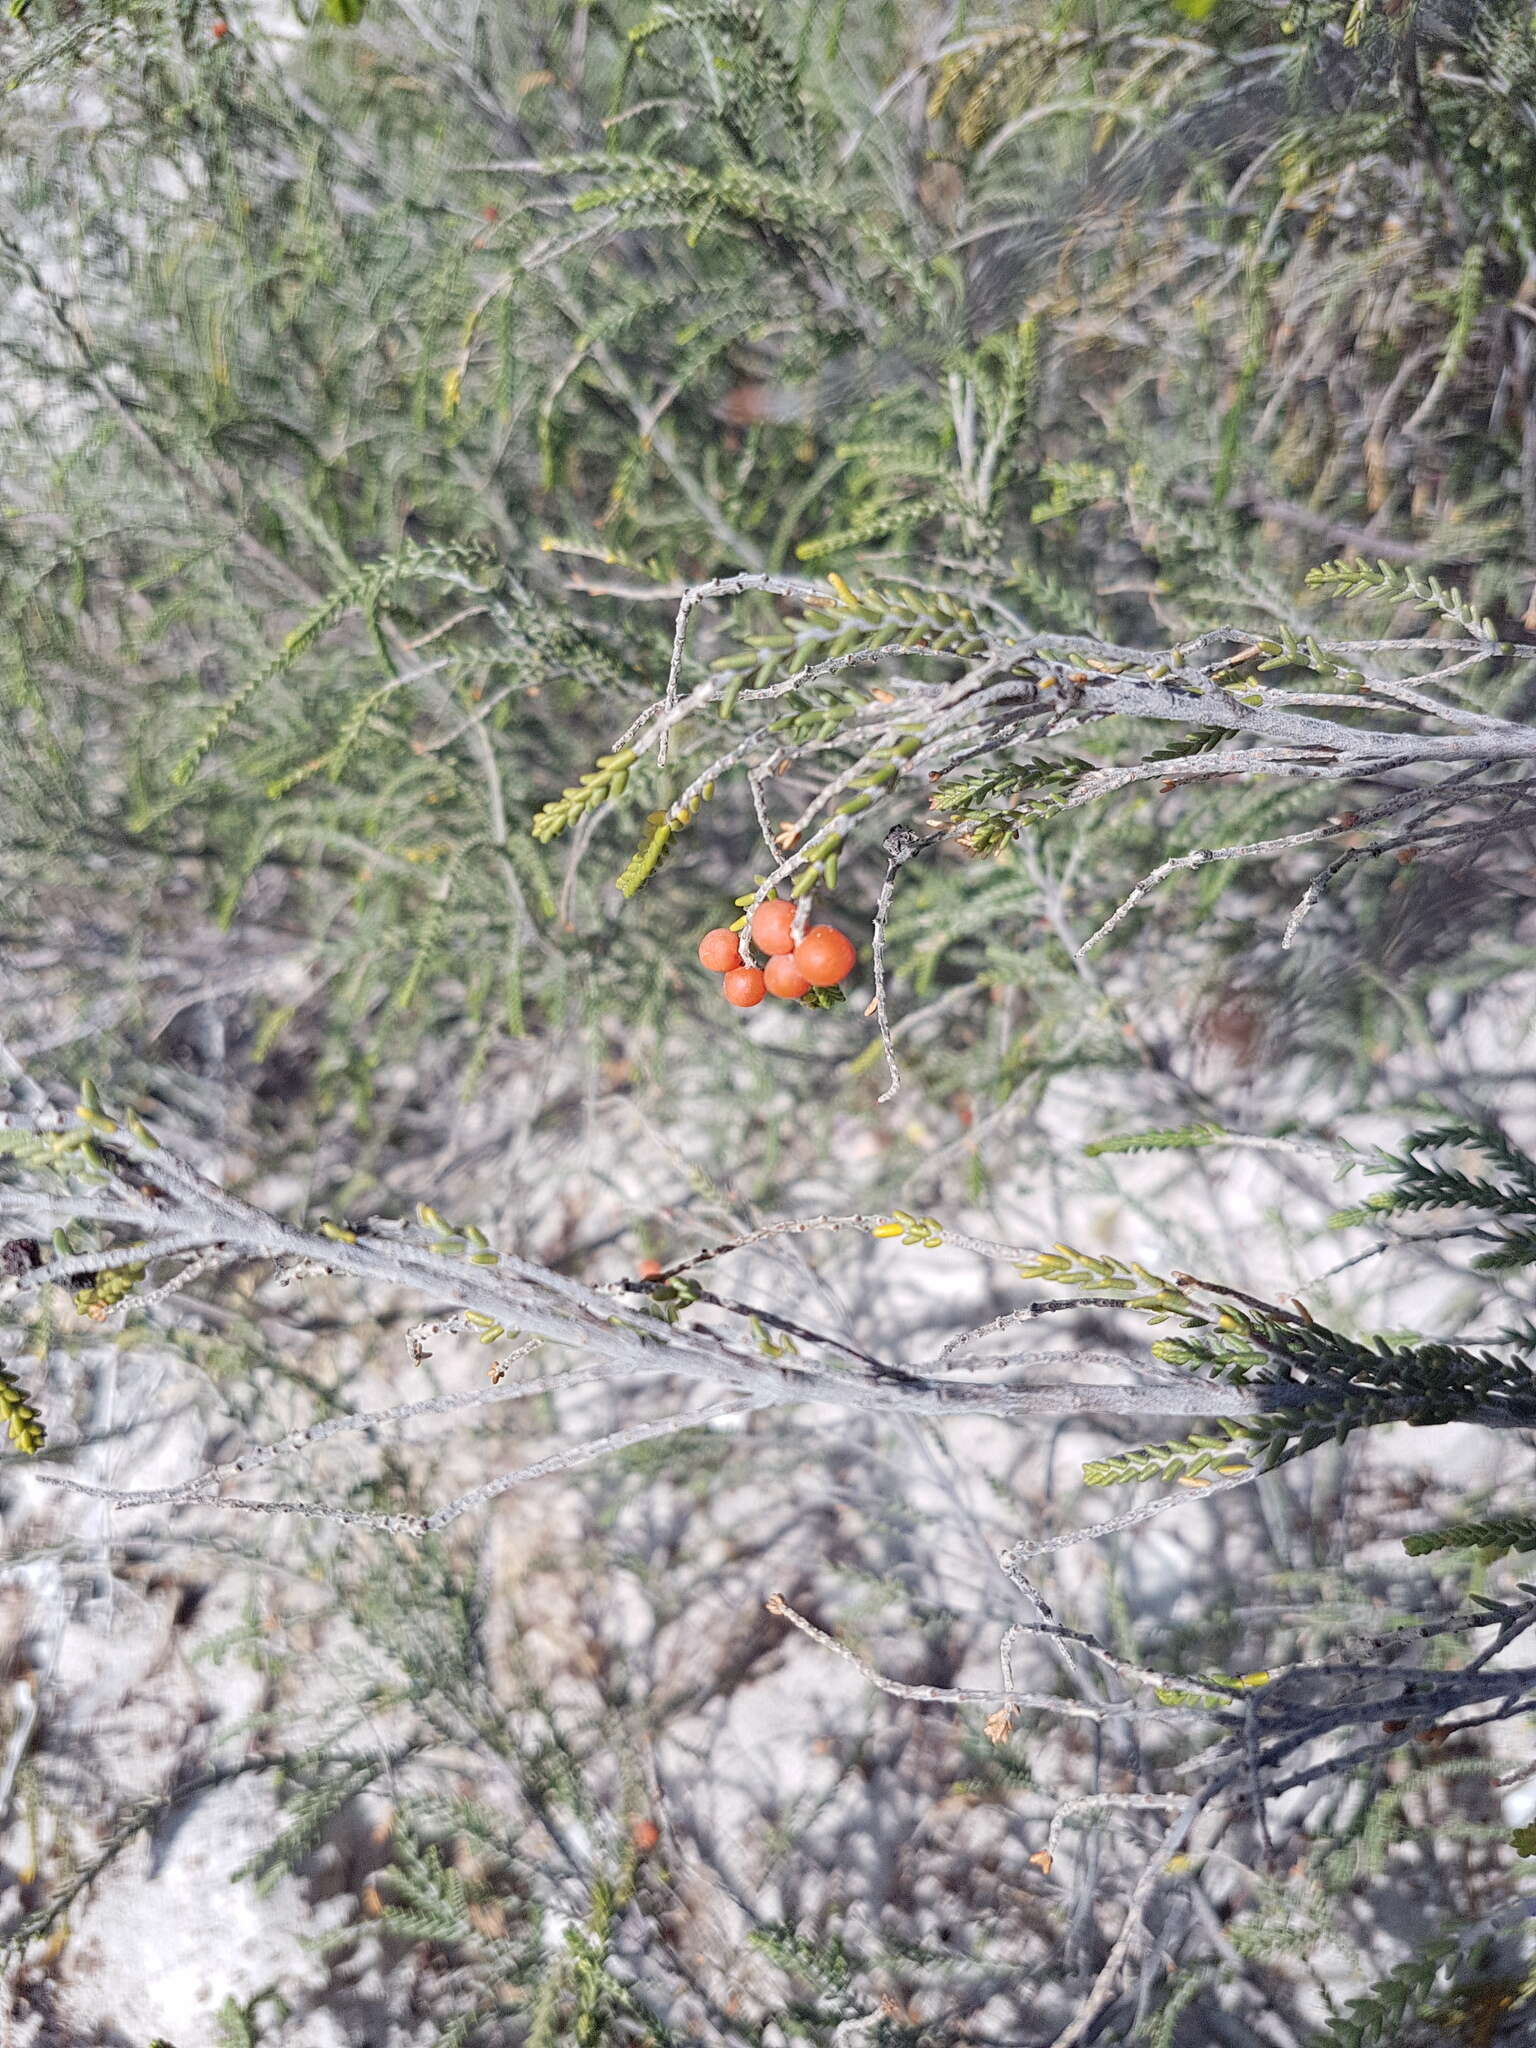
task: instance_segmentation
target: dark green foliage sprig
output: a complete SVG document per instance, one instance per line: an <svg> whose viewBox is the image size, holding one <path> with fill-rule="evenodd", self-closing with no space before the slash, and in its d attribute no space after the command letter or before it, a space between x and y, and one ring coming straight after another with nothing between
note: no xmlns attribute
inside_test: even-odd
<svg viewBox="0 0 1536 2048"><path fill-rule="evenodd" d="M1398 1341L1383 1336L1371 1341L1352 1338L1305 1317L1274 1321L1249 1310L1232 1316L1243 1341L1250 1342L1284 1378L1302 1375L1311 1383L1328 1384L1364 1398L1405 1404L1413 1410L1411 1419L1424 1425L1455 1419L1469 1407L1483 1402L1506 1404L1516 1413L1536 1401L1536 1374L1525 1359L1500 1357L1496 1352L1432 1341Z"/></svg>
<svg viewBox="0 0 1536 2048"><path fill-rule="evenodd" d="M283 1810L283 1825L261 1849L233 1875L252 1881L259 1893L269 1892L315 1848L336 1816L379 1777L378 1759L372 1756L335 1758L321 1751L310 1758L296 1759L287 1775L288 1797Z"/></svg>
<svg viewBox="0 0 1536 2048"><path fill-rule="evenodd" d="M796 1980L814 1987L817 2005L825 2012L841 2017L851 2009L850 1986L853 1973L844 1942L834 1935L815 1942L785 1924L756 1927L749 1937L750 1945Z"/></svg>
<svg viewBox="0 0 1536 2048"><path fill-rule="evenodd" d="M460 1872L445 1865L441 1851L434 1843L419 1844L411 1830L400 1830L394 1838L396 1857L386 1876L387 1896L382 1916L386 1925L405 1939L446 1944L463 1939L472 1926L470 1916L471 1894Z"/></svg>
<svg viewBox="0 0 1536 2048"><path fill-rule="evenodd" d="M996 854L1021 832L1058 812L1077 783L1102 764L1084 759L1034 755L1009 767L940 784L929 798L936 813L978 854Z"/></svg>
<svg viewBox="0 0 1536 2048"><path fill-rule="evenodd" d="M1344 2011L1313 2037L1312 2048L1381 2048L1400 2036L1406 2021L1425 2018L1431 2005L1441 2002L1435 1991L1440 1978L1457 1955L1460 1944L1454 1937L1442 1937L1420 1943L1415 1954L1396 1966L1372 1988L1349 2002Z"/></svg>
<svg viewBox="0 0 1536 2048"><path fill-rule="evenodd" d="M655 1315L669 1324L676 1324L678 1317L699 1300L703 1291L700 1283L685 1275L675 1275L646 1283L645 1290L648 1306Z"/></svg>
<svg viewBox="0 0 1536 2048"><path fill-rule="evenodd" d="M1369 1196L1364 1203L1335 1213L1334 1227L1365 1223L1391 1214L1456 1209L1486 1220L1476 1235L1495 1240L1495 1248L1475 1256L1473 1268L1491 1273L1536 1263L1536 1162L1493 1124L1449 1123L1410 1134L1399 1153L1383 1153L1369 1170L1394 1177L1394 1186ZM1494 1171L1495 1178L1482 1178L1435 1155L1449 1151L1472 1152Z"/></svg>
<svg viewBox="0 0 1536 2048"><path fill-rule="evenodd" d="M1163 1363L1198 1372L1200 1376L1237 1385L1245 1384L1256 1374L1262 1379L1268 1355L1255 1339L1245 1321L1223 1312L1217 1325L1192 1335L1160 1339L1151 1346L1153 1355Z"/></svg>
<svg viewBox="0 0 1536 2048"><path fill-rule="evenodd" d="M1502 1232L1502 1241L1498 1249L1476 1255L1471 1262L1475 1269L1490 1272L1505 1270L1536 1264L1536 1230L1512 1228Z"/></svg>
<svg viewBox="0 0 1536 2048"><path fill-rule="evenodd" d="M1536 1416L1536 1376L1522 1359L1452 1344L1357 1339L1303 1316L1246 1303L1221 1307L1213 1326L1184 1337L1162 1339L1151 1348L1161 1361L1205 1378L1260 1390L1267 1384L1318 1390L1316 1400L1290 1400L1270 1412L1227 1419L1182 1439L1093 1461L1085 1469L1087 1484L1105 1485L1150 1479L1189 1485L1208 1483L1207 1475L1236 1476L1248 1471L1269 1471L1330 1441L1342 1442L1355 1431L1398 1421L1426 1428L1465 1418L1480 1407Z"/></svg>
<svg viewBox="0 0 1536 2048"><path fill-rule="evenodd" d="M1536 1551L1536 1518L1517 1516L1491 1516L1482 1520L1450 1524L1434 1530L1416 1532L1403 1539L1404 1550L1411 1556L1423 1556L1445 1551L1477 1551L1490 1561L1511 1552Z"/></svg>
<svg viewBox="0 0 1536 2048"><path fill-rule="evenodd" d="M1231 735L1222 727L1196 726L1187 733L1147 750L1141 758L1146 762L1173 761L1185 759L1206 752L1228 741Z"/></svg>

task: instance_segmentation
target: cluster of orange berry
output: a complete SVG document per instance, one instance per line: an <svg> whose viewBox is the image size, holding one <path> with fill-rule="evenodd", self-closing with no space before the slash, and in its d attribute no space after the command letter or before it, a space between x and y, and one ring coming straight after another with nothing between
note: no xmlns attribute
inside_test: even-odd
<svg viewBox="0 0 1536 2048"><path fill-rule="evenodd" d="M706 933L698 948L699 961L707 970L721 975L724 999L737 1008L756 1007L768 993L790 1001L804 997L813 988L833 988L851 973L856 962L855 948L846 936L831 925L811 925L796 944L792 932L797 906L790 899L770 898L759 906L751 920L751 943L768 958L764 969L743 963L738 932L720 927Z"/></svg>

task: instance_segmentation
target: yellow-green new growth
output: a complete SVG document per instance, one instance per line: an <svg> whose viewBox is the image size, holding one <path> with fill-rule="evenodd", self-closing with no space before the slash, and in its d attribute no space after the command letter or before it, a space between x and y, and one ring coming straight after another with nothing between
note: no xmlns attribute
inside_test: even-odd
<svg viewBox="0 0 1536 2048"><path fill-rule="evenodd" d="M902 1211L891 1211L890 1219L872 1227L870 1234L877 1239L900 1239L909 1246L933 1249L940 1248L944 1241L941 1225L933 1217L918 1217Z"/></svg>
<svg viewBox="0 0 1536 2048"><path fill-rule="evenodd" d="M494 1266L500 1264L500 1255L490 1248L486 1235L476 1225L454 1226L448 1223L435 1208L421 1202L417 1208L417 1217L423 1228L437 1233L428 1248L435 1254L463 1259L468 1263L480 1266Z"/></svg>
<svg viewBox="0 0 1536 2048"><path fill-rule="evenodd" d="M80 1094L75 1113L94 1130L104 1135L116 1135L121 1127L103 1111L98 1090L94 1081L88 1076L81 1079Z"/></svg>
<svg viewBox="0 0 1536 2048"><path fill-rule="evenodd" d="M1231 1704L1231 1694L1262 1687L1272 1682L1272 1673L1261 1670L1232 1677L1224 1674L1210 1674L1202 1682L1208 1685L1231 1688L1227 1693L1198 1692L1169 1687L1158 1687L1154 1694L1161 1705L1218 1709Z"/></svg>
<svg viewBox="0 0 1536 2048"><path fill-rule="evenodd" d="M932 650L970 658L985 652L989 644L972 609L944 592L903 587L875 587L856 593L840 575L833 573L826 578L836 594L836 607L825 603L825 608L849 613L870 631L853 639L853 645L877 645L882 638L892 643L919 644Z"/></svg>
<svg viewBox="0 0 1536 2048"><path fill-rule="evenodd" d="M669 853L674 838L694 820L702 803L713 794L713 784L707 784L688 800L648 814L645 835L628 863L616 879L616 886L625 898L632 898L650 880Z"/></svg>
<svg viewBox="0 0 1536 2048"><path fill-rule="evenodd" d="M1124 1262L1109 1256L1096 1257L1060 1243L1051 1251L1019 1263L1016 1269L1021 1277L1116 1297L1115 1304L1144 1314L1154 1323L1177 1317L1190 1327L1203 1325L1209 1320L1177 1283L1134 1262Z"/></svg>
<svg viewBox="0 0 1536 2048"><path fill-rule="evenodd" d="M829 891L836 887L838 864L843 844L843 833L833 826L805 850L805 867L791 886L790 895L797 899L819 888Z"/></svg>
<svg viewBox="0 0 1536 2048"><path fill-rule="evenodd" d="M98 1275L74 1290L72 1298L76 1311L98 1320L129 1296L138 1282L144 1278L146 1269L143 1264L133 1264L111 1269Z"/></svg>
<svg viewBox="0 0 1536 2048"><path fill-rule="evenodd" d="M1087 1486L1113 1486L1151 1480L1193 1487L1208 1485L1213 1476L1235 1476L1248 1470L1255 1460L1245 1443L1260 1434L1247 1424L1230 1418L1217 1418L1212 1431L1197 1431L1182 1440L1147 1446L1084 1463L1083 1478Z"/></svg>
<svg viewBox="0 0 1536 2048"><path fill-rule="evenodd" d="M628 782L630 768L636 758L635 749L628 748L600 757L594 769L581 775L576 785L567 786L559 796L545 804L533 818L530 829L535 840L545 844L566 830L583 815L622 794Z"/></svg>
<svg viewBox="0 0 1536 2048"><path fill-rule="evenodd" d="M22 1455L35 1456L46 1444L46 1433L37 1411L31 1404L20 1384L4 1367L0 1365L0 1414L4 1419L9 1440Z"/></svg>

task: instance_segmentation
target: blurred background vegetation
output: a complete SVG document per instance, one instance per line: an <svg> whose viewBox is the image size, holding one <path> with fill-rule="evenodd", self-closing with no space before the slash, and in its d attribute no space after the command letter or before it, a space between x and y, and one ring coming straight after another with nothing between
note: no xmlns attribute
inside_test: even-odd
<svg viewBox="0 0 1536 2048"><path fill-rule="evenodd" d="M1365 864L1284 955L1278 937L1315 859L1220 865L1170 883L1086 966L1072 950L1168 852L1297 830L1339 809L1333 786L1201 784L1051 818L991 859L950 843L905 873L889 946L908 1092L888 1114L861 1005L742 1027L694 966L695 941L756 878L762 856L749 792L726 783L641 896L612 887L650 812L681 791L706 753L640 771L617 814L546 846L527 827L660 692L683 588L743 571L906 579L1052 628L1153 647L1214 625L1410 636L1430 630L1412 604L1321 596L1305 571L1351 553L1454 582L1510 642L1536 635L1536 36L1522 0L1071 0L991 9L908 0L605 0L329 0L323 9L23 0L0 28L8 149L0 173L0 887L0 1037L41 1084L95 1074L297 1216L436 1202L566 1271L613 1273L780 1210L961 1207L1045 1235L1108 1213L1160 1256L1211 1254L1233 1280L1293 1278L1330 1198L1283 1161L1250 1205L1265 1232L1239 1241L1232 1193L1195 1157L1117 1172L1079 1149L1109 1131L1209 1116L1247 1130L1336 1130L1428 1098L1466 1115L1524 1104L1535 859L1523 834L1452 860ZM217 1644L265 1675L250 1721L290 1811L263 1867L300 1868L381 1773L347 1758L363 1708L400 1719L392 1756L450 1754L440 1779L395 1794L392 1844L356 1881L386 2039L1039 2041L1061 2022L1046 1993L1096 1968L1093 1864L1064 1910L1025 1867L1018 1818L1132 1763L1053 1737L1051 1768L884 1706L829 1719L830 1785L689 1823L698 1884L648 1877L660 1731L734 1692L775 1643L753 1606L769 1558L944 1675L995 1644L997 1597L976 1595L978 1508L935 1466L914 1508L900 1451L871 1425L824 1442L812 1426L717 1440L563 1491L539 1574L515 1589L491 1536L411 1558L285 1535L283 1570L209 1521L155 1525L126 1569L255 1587ZM1204 1958L1132 1996L1102 2040L1288 2042L1393 1953L1341 1918L1417 1828L1422 1926L1477 1923L1508 1877L1503 1831L1432 1755L1311 1825L1293 1892L1270 1865L1195 1908ZM55 1414L110 1442L105 1365L229 1428L270 1433L353 1405L399 1332L348 1297L299 1305L256 1289L182 1320L42 1332ZM1344 1455L1323 1481L1275 1480L1257 1568L1338 1600ZM856 1327L947 1330L1006 1301L901 1294L858 1266L774 1269L772 1288L834 1290ZM1184 1652L1235 1669L1240 1541L1211 1507ZM769 666L784 607L748 594L696 620L691 661ZM857 1847L948 1802L996 1836L985 1854L958 1823L894 1882ZM423 1462L393 1453L330 1475L338 1500L420 1502ZM1441 1984L1424 2039L1518 2040L1514 1995L1462 2011ZM51 1583L57 1627L100 1628L99 1560ZM369 1676L314 1697L311 1654L328 1618ZM884 861L848 858L828 909L866 927ZM986 1481L998 1525L1053 1483L1049 1456ZM1486 1296L1425 1255L1435 1309L1473 1321ZM92 1860L57 1819L34 1906ZM228 2039L283 2038L276 2005L229 1996ZM720 1656L667 1689L668 1644L707 1625ZM529 1583L561 1610L560 1656L523 1642ZM769 1839L757 1896L709 1830ZM1115 1556L1083 1598L1136 1632ZM74 1556L53 1508L16 1554ZM1484 708L1529 715L1519 663ZM40 1760L30 1797L68 1804ZM752 1972L720 1964L751 1929ZM1422 1844L1457 1843L1452 1877Z"/></svg>
<svg viewBox="0 0 1536 2048"><path fill-rule="evenodd" d="M622 1028L629 1057L646 1056L701 998L687 937L740 888L751 814L737 791L633 908L608 887L628 844L575 866L529 842L524 824L657 690L677 585L744 569L898 571L953 590L985 589L1037 625L1147 644L1218 622L1315 626L1301 574L1346 547L1439 571L1516 638L1536 601L1536 431L1530 399L1534 51L1523 7L1155 5L1020 10L1010 19L909 6L388 9L358 30L181 10L28 7L7 31L14 150L4 185L7 695L15 713L4 765L11 942L69 925L71 986L102 985L113 1020L166 978L188 907L269 954L285 990L240 1004L241 1052L257 1073L362 1106L378 1047L451 1036L461 1070L531 1030ZM936 862L898 908L894 958L924 996L952 996L930 1083L991 1100L1060 1060L1134 1061L1107 1003L1090 999L1039 914L1038 861L1085 932L1163 850L1310 822L1307 793L1264 787L1142 798L1105 821L1075 819L1000 863ZM1443 872L1364 876L1295 979L1279 961L1264 875L1218 868L1153 912L1136 951L1211 1006L1236 982L1279 1029L1303 1006L1308 1052L1346 1064L1361 1041L1394 1040L1436 987L1524 964L1523 899L1483 864L1458 877L1450 926ZM963 385L1001 429L988 474L966 473L954 403ZM770 599L710 621L718 657L775 623ZM841 1066L854 1036L807 1028L799 1054ZM1422 629L1358 603L1351 631ZM855 869L840 893L863 913L875 878ZM635 790L631 825L677 789ZM1002 1033L964 992L1004 1000Z"/></svg>

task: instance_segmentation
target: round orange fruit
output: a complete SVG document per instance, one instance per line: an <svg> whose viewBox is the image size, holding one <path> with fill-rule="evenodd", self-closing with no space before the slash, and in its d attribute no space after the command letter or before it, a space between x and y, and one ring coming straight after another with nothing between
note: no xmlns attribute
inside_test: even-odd
<svg viewBox="0 0 1536 2048"><path fill-rule="evenodd" d="M763 1001L766 991L764 972L755 967L737 967L724 975L722 988L726 1001L736 1007L746 1008L755 1007Z"/></svg>
<svg viewBox="0 0 1536 2048"><path fill-rule="evenodd" d="M808 992L811 984L790 955L781 954L769 957L764 970L764 978L767 992L782 999L797 1000Z"/></svg>
<svg viewBox="0 0 1536 2048"><path fill-rule="evenodd" d="M698 957L703 967L715 973L724 974L742 965L738 935L727 928L716 928L706 933L698 948Z"/></svg>
<svg viewBox="0 0 1536 2048"><path fill-rule="evenodd" d="M771 898L760 905L754 914L751 929L753 942L760 951L771 956L789 955L794 949L792 930L797 906L789 899Z"/></svg>
<svg viewBox="0 0 1536 2048"><path fill-rule="evenodd" d="M820 925L809 928L793 951L793 962L802 975L813 987L830 987L841 983L853 970L857 957L853 945L843 933L828 925Z"/></svg>

